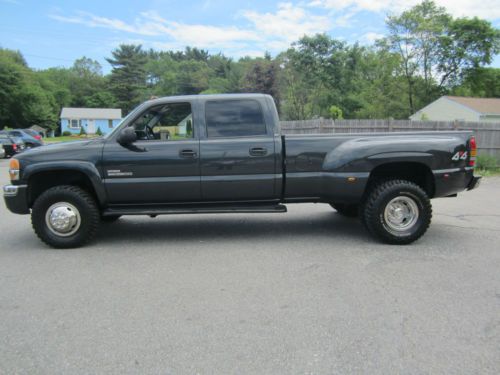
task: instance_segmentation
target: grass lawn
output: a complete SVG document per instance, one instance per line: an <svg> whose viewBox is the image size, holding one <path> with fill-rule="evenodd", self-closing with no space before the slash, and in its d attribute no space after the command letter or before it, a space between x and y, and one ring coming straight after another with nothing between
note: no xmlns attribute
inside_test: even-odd
<svg viewBox="0 0 500 375"><path fill-rule="evenodd" d="M476 175L480 175L484 177L496 176L500 176L500 169L489 170L485 169L475 169L475 173Z"/></svg>
<svg viewBox="0 0 500 375"><path fill-rule="evenodd" d="M44 143L49 144L56 143L73 141L80 140L86 140L94 138L92 137L88 137L82 136L84 137L76 136L58 136L60 137L45 138L43 139Z"/></svg>

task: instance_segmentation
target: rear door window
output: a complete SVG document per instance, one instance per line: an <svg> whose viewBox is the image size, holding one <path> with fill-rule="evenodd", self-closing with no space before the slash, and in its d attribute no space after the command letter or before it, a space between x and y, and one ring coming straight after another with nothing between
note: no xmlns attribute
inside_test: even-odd
<svg viewBox="0 0 500 375"><path fill-rule="evenodd" d="M205 113L207 132L208 138L225 137L238 137L266 135L267 132L262 109L260 103L255 100L250 100L236 100L208 101L206 104Z"/></svg>

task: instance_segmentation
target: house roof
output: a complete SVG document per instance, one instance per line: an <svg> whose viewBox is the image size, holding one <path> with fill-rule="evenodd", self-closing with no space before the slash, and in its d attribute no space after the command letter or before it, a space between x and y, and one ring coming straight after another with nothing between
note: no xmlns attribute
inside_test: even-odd
<svg viewBox="0 0 500 375"><path fill-rule="evenodd" d="M80 119L121 119L121 109L107 108L75 108L63 107L61 113L61 118Z"/></svg>
<svg viewBox="0 0 500 375"><path fill-rule="evenodd" d="M500 115L500 98L482 98L466 97L448 96L444 96L448 99L458 103L467 107L479 113L484 114Z"/></svg>

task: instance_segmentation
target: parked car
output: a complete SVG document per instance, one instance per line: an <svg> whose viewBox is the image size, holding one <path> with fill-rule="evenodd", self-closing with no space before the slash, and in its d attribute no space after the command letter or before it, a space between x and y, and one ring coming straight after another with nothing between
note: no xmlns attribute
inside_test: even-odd
<svg viewBox="0 0 500 375"><path fill-rule="evenodd" d="M308 202L329 204L341 214L348 216L359 215L363 224L374 237L391 244L409 244L422 236L430 224L432 215L431 198L456 196L459 192L476 188L481 180L474 173L477 148L475 139L471 131L281 135L277 110L271 96L259 94L228 94L163 98L147 101L129 114L112 132L101 138L43 147L28 151L10 160L10 184L4 187L5 204L12 213L30 214L34 231L42 241L54 247L61 248L80 246L92 238L103 221L114 221L122 215L138 215L224 213L283 213L287 211L285 204ZM171 138L164 137L167 129Z"/></svg>
<svg viewBox="0 0 500 375"><path fill-rule="evenodd" d="M1 143L3 150L4 148L4 157L9 157L13 156L17 154L23 150L25 146L22 140L13 138L6 134L2 133L0 133L0 145Z"/></svg>
<svg viewBox="0 0 500 375"><path fill-rule="evenodd" d="M34 136L30 133L35 131L28 129L13 129L11 130L4 130L0 132L0 133L4 133L9 135L10 136L14 137L18 137L22 139L26 147L27 148L31 148L41 146L43 145L43 140L42 142L41 137L38 133ZM37 135L40 138L36 138Z"/></svg>
<svg viewBox="0 0 500 375"><path fill-rule="evenodd" d="M18 153L24 151L26 148L26 146L22 138L20 137L10 136L12 137L10 137L13 142L17 147Z"/></svg>
<svg viewBox="0 0 500 375"><path fill-rule="evenodd" d="M42 139L42 134L32 129L25 129L23 130L32 136L36 139L41 141Z"/></svg>
<svg viewBox="0 0 500 375"><path fill-rule="evenodd" d="M0 159L6 158L5 157L5 151L2 145L0 143Z"/></svg>

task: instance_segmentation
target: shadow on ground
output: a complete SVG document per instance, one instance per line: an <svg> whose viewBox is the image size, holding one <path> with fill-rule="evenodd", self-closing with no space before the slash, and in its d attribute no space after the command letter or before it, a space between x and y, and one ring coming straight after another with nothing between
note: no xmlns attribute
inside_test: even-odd
<svg viewBox="0 0 500 375"><path fill-rule="evenodd" d="M332 213L319 213L312 218L309 214L307 218L275 214L271 215L205 215L201 216L187 215L168 215L155 218L141 217L123 217L115 223L103 223L94 243L104 244L124 242L139 242L143 244L149 241L180 241L231 240L249 241L255 239L264 240L268 239L281 240L301 239L305 237L324 238L333 240L340 236L374 242L358 220L343 217L334 212Z"/></svg>

